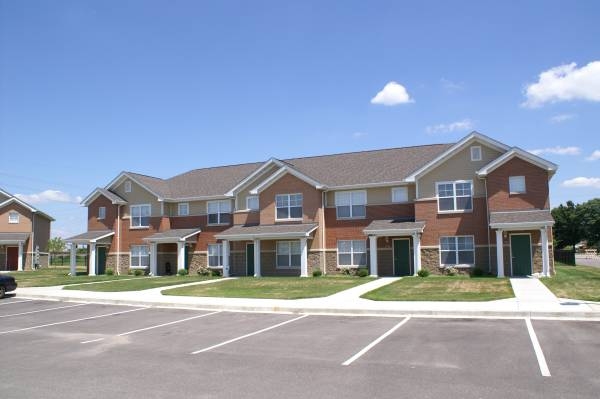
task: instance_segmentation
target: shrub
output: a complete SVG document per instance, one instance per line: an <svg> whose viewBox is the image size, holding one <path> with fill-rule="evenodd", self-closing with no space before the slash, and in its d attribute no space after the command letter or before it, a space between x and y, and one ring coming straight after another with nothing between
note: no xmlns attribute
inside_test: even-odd
<svg viewBox="0 0 600 399"><path fill-rule="evenodd" d="M471 276L474 277L482 277L484 276L484 272L482 268L477 267L471 270Z"/></svg>
<svg viewBox="0 0 600 399"><path fill-rule="evenodd" d="M359 277L364 277L368 276L369 273L367 269L365 268L360 268L356 271L356 275Z"/></svg>
<svg viewBox="0 0 600 399"><path fill-rule="evenodd" d="M105 275L110 276L114 275L114 270L109 268L110 269L106 269L105 271Z"/></svg>
<svg viewBox="0 0 600 399"><path fill-rule="evenodd" d="M456 268L452 267L449 267L445 269L445 271L446 275L451 276L456 276L458 274L458 270Z"/></svg>
<svg viewBox="0 0 600 399"><path fill-rule="evenodd" d="M214 277L220 277L221 275L221 271L216 269L214 269L210 271L210 275Z"/></svg>
<svg viewBox="0 0 600 399"><path fill-rule="evenodd" d="M352 275L352 270L350 268L346 267L342 267L341 270L340 270L343 275L348 275L346 276Z"/></svg>
<svg viewBox="0 0 600 399"><path fill-rule="evenodd" d="M312 275L314 277L318 277L322 276L322 272L319 268L313 270Z"/></svg>
<svg viewBox="0 0 600 399"><path fill-rule="evenodd" d="M428 277L430 273L429 270L425 269L420 269L417 273L418 276L421 277Z"/></svg>
<svg viewBox="0 0 600 399"><path fill-rule="evenodd" d="M197 270L198 275L203 276L208 276L212 275L212 273L211 269L207 266L202 266Z"/></svg>
<svg viewBox="0 0 600 399"><path fill-rule="evenodd" d="M186 269L182 269L178 270L177 274L180 276L184 276L188 275L188 270Z"/></svg>
<svg viewBox="0 0 600 399"><path fill-rule="evenodd" d="M134 269L134 275L137 276L142 276L144 273L144 271L140 269L136 269L135 271Z"/></svg>
<svg viewBox="0 0 600 399"><path fill-rule="evenodd" d="M128 275L134 275L134 273L133 269L129 269L128 271Z"/></svg>

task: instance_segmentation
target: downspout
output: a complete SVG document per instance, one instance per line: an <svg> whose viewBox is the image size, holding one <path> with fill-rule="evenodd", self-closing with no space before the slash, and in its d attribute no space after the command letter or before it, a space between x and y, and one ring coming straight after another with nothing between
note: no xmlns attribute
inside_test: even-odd
<svg viewBox="0 0 600 399"><path fill-rule="evenodd" d="M117 275L120 275L120 250L121 232L120 227L121 223L120 212L121 205L119 203L117 206L117 262L116 269Z"/></svg>
<svg viewBox="0 0 600 399"><path fill-rule="evenodd" d="M35 220L36 212L32 212L32 226L31 245L31 269L34 270L34 256L35 236ZM27 255L26 253L26 257L27 259Z"/></svg>
<svg viewBox="0 0 600 399"><path fill-rule="evenodd" d="M325 205L326 193L324 190L322 193L321 220L321 265L323 274L326 275L327 273L327 264L325 246Z"/></svg>
<svg viewBox="0 0 600 399"><path fill-rule="evenodd" d="M486 201L486 208L487 224L486 229L487 233L488 261L488 272L491 273L491 260L490 227L490 221L489 202L488 193L487 182L487 178L484 178L485 191Z"/></svg>

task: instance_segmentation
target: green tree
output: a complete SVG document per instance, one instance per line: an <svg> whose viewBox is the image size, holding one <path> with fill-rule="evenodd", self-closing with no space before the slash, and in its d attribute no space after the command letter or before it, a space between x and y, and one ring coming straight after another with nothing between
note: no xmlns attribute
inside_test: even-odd
<svg viewBox="0 0 600 399"><path fill-rule="evenodd" d="M578 206L578 217L581 225L582 235L584 239L588 241L588 244L598 246L600 243L600 199L596 198L588 201Z"/></svg>
<svg viewBox="0 0 600 399"><path fill-rule="evenodd" d="M56 253L65 252L66 250L66 244L64 240L60 237L54 237L48 241L48 252L52 253Z"/></svg>
<svg viewBox="0 0 600 399"><path fill-rule="evenodd" d="M555 222L553 230L554 234L555 244L557 248L563 248L567 246L573 246L579 242L583 237L583 229L581 223L581 218L580 205L576 205L571 201L567 201L566 206L562 205L562 204L552 210L551 212Z"/></svg>

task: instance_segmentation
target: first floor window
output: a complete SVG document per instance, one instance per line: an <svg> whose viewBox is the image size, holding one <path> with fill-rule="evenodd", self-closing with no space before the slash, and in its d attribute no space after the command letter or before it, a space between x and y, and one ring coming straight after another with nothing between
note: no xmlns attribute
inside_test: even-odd
<svg viewBox="0 0 600 399"><path fill-rule="evenodd" d="M276 195L276 220L289 219L301 219L303 212L302 208L303 204L303 196L300 192L299 194L284 194Z"/></svg>
<svg viewBox="0 0 600 399"><path fill-rule="evenodd" d="M189 214L189 204L187 203L179 203L178 206L178 216L188 216Z"/></svg>
<svg viewBox="0 0 600 399"><path fill-rule="evenodd" d="M438 200L438 211L443 212L455 212L468 211L472 210L473 205L472 196L472 181L456 181L454 182L441 182L436 184L436 188Z"/></svg>
<svg viewBox="0 0 600 399"><path fill-rule="evenodd" d="M286 267L300 267L301 260L301 256L300 241L278 241L276 249L277 261L277 267L285 268Z"/></svg>
<svg viewBox="0 0 600 399"><path fill-rule="evenodd" d="M447 267L459 265L474 265L474 240L473 236L452 236L448 237L440 237L440 264Z"/></svg>
<svg viewBox="0 0 600 399"><path fill-rule="evenodd" d="M150 262L149 261L149 247L145 245L139 245L135 246L131 246L131 267L148 267Z"/></svg>
<svg viewBox="0 0 600 399"><path fill-rule="evenodd" d="M15 211L12 211L8 213L8 222L11 224L18 224L19 222L19 213Z"/></svg>
<svg viewBox="0 0 600 399"><path fill-rule="evenodd" d="M106 207L99 207L98 212L98 220L105 219L106 215Z"/></svg>
<svg viewBox="0 0 600 399"><path fill-rule="evenodd" d="M211 201L207 203L208 224L229 224L231 220L231 200L221 200L219 201Z"/></svg>
<svg viewBox="0 0 600 399"><path fill-rule="evenodd" d="M367 262L366 251L366 240L340 240L338 243L338 265L342 267L355 267L366 266Z"/></svg>
<svg viewBox="0 0 600 399"><path fill-rule="evenodd" d="M148 203L148 205L132 205L130 209L131 209L131 227L149 227L150 223L151 207Z"/></svg>
<svg viewBox="0 0 600 399"><path fill-rule="evenodd" d="M211 267L217 267L222 266L223 262L221 261L223 260L222 253L222 244L209 244L208 247L208 266Z"/></svg>

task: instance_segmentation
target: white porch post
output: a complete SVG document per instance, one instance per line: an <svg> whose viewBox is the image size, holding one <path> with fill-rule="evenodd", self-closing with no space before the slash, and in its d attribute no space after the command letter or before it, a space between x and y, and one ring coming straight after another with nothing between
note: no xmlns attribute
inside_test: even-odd
<svg viewBox="0 0 600 399"><path fill-rule="evenodd" d="M369 241L370 261L370 265L371 271L370 276L373 277L377 277L378 275L377 251L377 236L371 235L373 236L369 236Z"/></svg>
<svg viewBox="0 0 600 399"><path fill-rule="evenodd" d="M229 241L227 240L223 240L222 243L222 247L223 255L222 253L223 265L223 277L229 277L229 262L230 248Z"/></svg>
<svg viewBox="0 0 600 399"><path fill-rule="evenodd" d="M90 249L89 254L89 275L91 276L95 276L96 274L96 243L90 243L89 245Z"/></svg>
<svg viewBox="0 0 600 399"><path fill-rule="evenodd" d="M308 277L308 259L307 238L301 238L300 242L301 258L301 272L300 276L303 277Z"/></svg>
<svg viewBox="0 0 600 399"><path fill-rule="evenodd" d="M185 242L183 241L178 241L177 244L177 269L178 271L184 269L185 269Z"/></svg>
<svg viewBox="0 0 600 399"><path fill-rule="evenodd" d="M548 236L547 229L548 228L544 227L540 229L542 249L542 257L543 263L542 272L542 276L546 277L550 277L549 264L549 259L548 240Z"/></svg>
<svg viewBox="0 0 600 399"><path fill-rule="evenodd" d="M157 261L158 245L155 241L150 244L150 272L152 276L156 276L157 274Z"/></svg>
<svg viewBox="0 0 600 399"><path fill-rule="evenodd" d="M23 263L23 242L19 242L18 245L18 271L22 271L24 270Z"/></svg>
<svg viewBox="0 0 600 399"><path fill-rule="evenodd" d="M503 230L497 228L496 232L496 236L497 258L497 277L500 278L504 277L504 265L503 242Z"/></svg>
<svg viewBox="0 0 600 399"><path fill-rule="evenodd" d="M77 246L75 243L71 243L70 256L70 275L72 276L76 276L76 254Z"/></svg>
<svg viewBox="0 0 600 399"><path fill-rule="evenodd" d="M260 240L255 238L254 243L254 268L255 274L254 272L254 277L261 277L261 267L260 260L261 262L260 249Z"/></svg>
<svg viewBox="0 0 600 399"><path fill-rule="evenodd" d="M413 247L414 269L414 275L418 275L417 274L421 269L421 250L420 237L419 233L414 233L413 236Z"/></svg>

